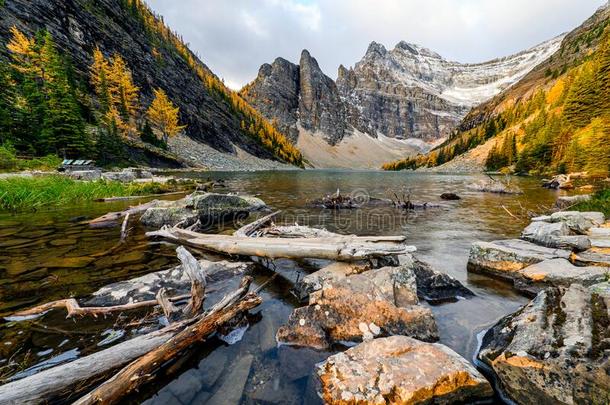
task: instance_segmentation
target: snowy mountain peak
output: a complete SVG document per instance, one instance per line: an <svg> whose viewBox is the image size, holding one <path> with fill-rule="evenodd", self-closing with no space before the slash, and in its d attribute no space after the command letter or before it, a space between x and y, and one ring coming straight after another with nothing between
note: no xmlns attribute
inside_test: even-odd
<svg viewBox="0 0 610 405"><path fill-rule="evenodd" d="M438 59L443 59L442 56L437 53L432 51L429 49L416 44L405 42L407 41L400 41L395 47L394 52L407 52L417 57L433 58Z"/></svg>

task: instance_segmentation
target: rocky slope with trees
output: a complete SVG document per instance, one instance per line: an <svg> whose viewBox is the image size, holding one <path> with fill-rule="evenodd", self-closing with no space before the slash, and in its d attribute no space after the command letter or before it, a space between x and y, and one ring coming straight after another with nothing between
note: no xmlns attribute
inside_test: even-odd
<svg viewBox="0 0 610 405"><path fill-rule="evenodd" d="M487 100L516 82L558 49L562 37L557 37L524 52L480 64L464 64L448 61L428 49L402 41L392 51L375 42L371 43L363 59L350 69L340 65L336 82L325 75L308 51L304 49L298 66L280 57L272 63L261 66L258 77L241 90L241 95L266 116L278 124L280 129L296 141L311 163L326 166L329 161L318 156L321 147L307 148L307 142L311 136L322 139L330 146L328 154L343 157L347 153L359 154L358 150L371 149L358 143L358 135L366 135L380 145L387 144L390 137L392 148L407 154L428 151L432 144L448 136L472 107ZM365 167L369 158L360 152L361 161L352 161L354 167ZM392 150L378 150L388 160L392 158Z"/></svg>
<svg viewBox="0 0 610 405"><path fill-rule="evenodd" d="M455 133L444 143L428 154L386 164L384 168L391 170L410 169L440 166L439 170L451 171L468 161L477 166L493 170L505 168L520 173L548 173L585 171L594 176L608 176L610 169L610 140L609 136L610 98L610 34L608 27L610 20L610 8L606 5L598 10L593 16L565 37L559 50L550 58L539 65L515 85L491 100L473 109L464 119ZM454 164L453 160L460 161L459 165Z"/></svg>
<svg viewBox="0 0 610 405"><path fill-rule="evenodd" d="M10 143L19 153L33 155L56 154L72 157L94 157L102 163L123 163L130 160L141 161L142 154L149 155L155 164L181 165L180 150L173 156L164 151L168 138L179 133L226 153L235 153L236 147L254 156L301 165L301 155L289 141L255 110L231 90L190 51L179 35L174 32L140 0L107 0L95 1L75 0L63 2L7 0L0 4L0 60L0 113L1 143Z"/></svg>

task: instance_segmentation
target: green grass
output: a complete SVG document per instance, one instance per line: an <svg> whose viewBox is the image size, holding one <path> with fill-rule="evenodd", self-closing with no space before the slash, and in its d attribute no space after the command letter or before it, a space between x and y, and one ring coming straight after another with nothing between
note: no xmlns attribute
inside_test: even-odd
<svg viewBox="0 0 610 405"><path fill-rule="evenodd" d="M603 212L608 219L610 216L610 188L608 188L595 193L590 201L583 202L578 204L574 208L579 211L590 211Z"/></svg>
<svg viewBox="0 0 610 405"><path fill-rule="evenodd" d="M60 166L62 159L54 155L50 155L42 157L38 157L30 159L22 159L18 158L15 149L8 145L0 145L0 172L16 172L26 170L35 170L48 171L57 169Z"/></svg>
<svg viewBox="0 0 610 405"><path fill-rule="evenodd" d="M154 183L134 183L128 184L101 180L93 182L76 181L59 175L40 177L16 177L0 180L0 210L17 212L22 211L34 211L47 207L54 207L81 203L102 198L125 196L148 195L176 191L175 185Z"/></svg>

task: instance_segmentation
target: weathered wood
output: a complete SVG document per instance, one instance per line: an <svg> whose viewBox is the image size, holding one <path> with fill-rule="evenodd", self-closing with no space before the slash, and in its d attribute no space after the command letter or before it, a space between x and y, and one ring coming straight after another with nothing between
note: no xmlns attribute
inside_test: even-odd
<svg viewBox="0 0 610 405"><path fill-rule="evenodd" d="M123 342L109 348L75 360L69 363L57 366L13 382L0 386L0 404L35 404L48 403L52 398L67 396L74 392L76 386L97 379L147 353L159 346L176 334L182 324L174 324L169 327Z"/></svg>
<svg viewBox="0 0 610 405"><path fill-rule="evenodd" d="M197 260L184 247L180 246L176 250L178 258L179 259L184 270L187 274L191 281L191 298L183 310L185 316L190 317L194 316L201 311L205 297L206 281L206 275L205 271Z"/></svg>
<svg viewBox="0 0 610 405"><path fill-rule="evenodd" d="M161 307L165 316L170 323L174 322L175 320L179 319L179 312L180 312L179 308L174 305L171 301L167 295L167 289L161 288L157 293L157 301Z"/></svg>
<svg viewBox="0 0 610 405"><path fill-rule="evenodd" d="M93 226L102 226L107 224L116 222L120 219L126 216L127 214L136 215L145 211L150 208L158 205L160 201L158 200L154 200L147 203L131 207L123 211L115 212L111 212L87 222Z"/></svg>
<svg viewBox="0 0 610 405"><path fill-rule="evenodd" d="M176 195L187 194L189 191L177 191L173 192L154 194L139 196L126 196L118 197L102 198L94 200L97 202L109 202L126 201L138 199L143 199L156 197L160 197Z"/></svg>
<svg viewBox="0 0 610 405"><path fill-rule="evenodd" d="M132 310L141 308L159 305L158 300L149 300L121 305L107 306L101 306L81 307L74 298L59 300L39 305L29 309L19 311L4 319L12 321L17 321L21 318L26 319L34 316L41 315L53 309L64 308L67 310L67 318L71 318L77 316L93 315L94 316L103 315L112 313ZM180 301L190 297L190 295L181 295L168 298L172 302Z"/></svg>
<svg viewBox="0 0 610 405"><path fill-rule="evenodd" d="M242 299L199 319L196 323L183 330L158 347L134 361L90 393L75 401L73 405L102 404L111 404L119 402L124 396L135 390L140 386L150 380L152 374L165 363L196 342L203 340L216 331L218 327L232 319L237 315L256 307L262 302L261 298L252 293Z"/></svg>
<svg viewBox="0 0 610 405"><path fill-rule="evenodd" d="M128 227L129 218L131 214L129 213L127 213L124 218L121 229L121 234L120 241L123 242L126 240L128 234L128 230L127 225Z"/></svg>
<svg viewBox="0 0 610 405"><path fill-rule="evenodd" d="M244 226L234 232L233 236L244 237L250 237L254 235L258 230L272 222L273 219L283 211L277 211L273 213Z"/></svg>
<svg viewBox="0 0 610 405"><path fill-rule="evenodd" d="M273 226L262 230L262 236L269 236L279 238L330 238L340 240L342 239L351 240L367 241L372 243L381 242L401 243L407 240L405 236L365 236L343 235L334 233L326 230L297 225L291 226Z"/></svg>
<svg viewBox="0 0 610 405"><path fill-rule="evenodd" d="M344 261L352 261L384 256L405 254L415 251L415 247L404 245L402 237L395 237L395 240L389 241L384 238L378 242L374 241L374 237L361 237L351 236L347 237L282 239L272 238L253 238L218 235L207 235L189 231L172 228L164 228L158 231L146 233L150 237L161 237L174 242L230 255L255 256L259 257L296 259L313 258Z"/></svg>

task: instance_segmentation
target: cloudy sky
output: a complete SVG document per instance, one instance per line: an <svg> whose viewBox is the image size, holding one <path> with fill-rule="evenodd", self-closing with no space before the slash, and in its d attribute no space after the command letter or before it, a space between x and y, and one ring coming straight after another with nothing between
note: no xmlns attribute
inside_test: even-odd
<svg viewBox="0 0 610 405"><path fill-rule="evenodd" d="M237 88L255 78L261 64L273 61L278 55L297 63L302 49L308 49L328 76L335 78L339 65L352 66L363 56L369 43L376 40L390 49L401 40L420 44L436 51L448 59L463 62L480 62L523 50L578 26L606 1L602 0L146 0L153 9L164 16L166 22L181 34L207 65L231 87Z"/></svg>

